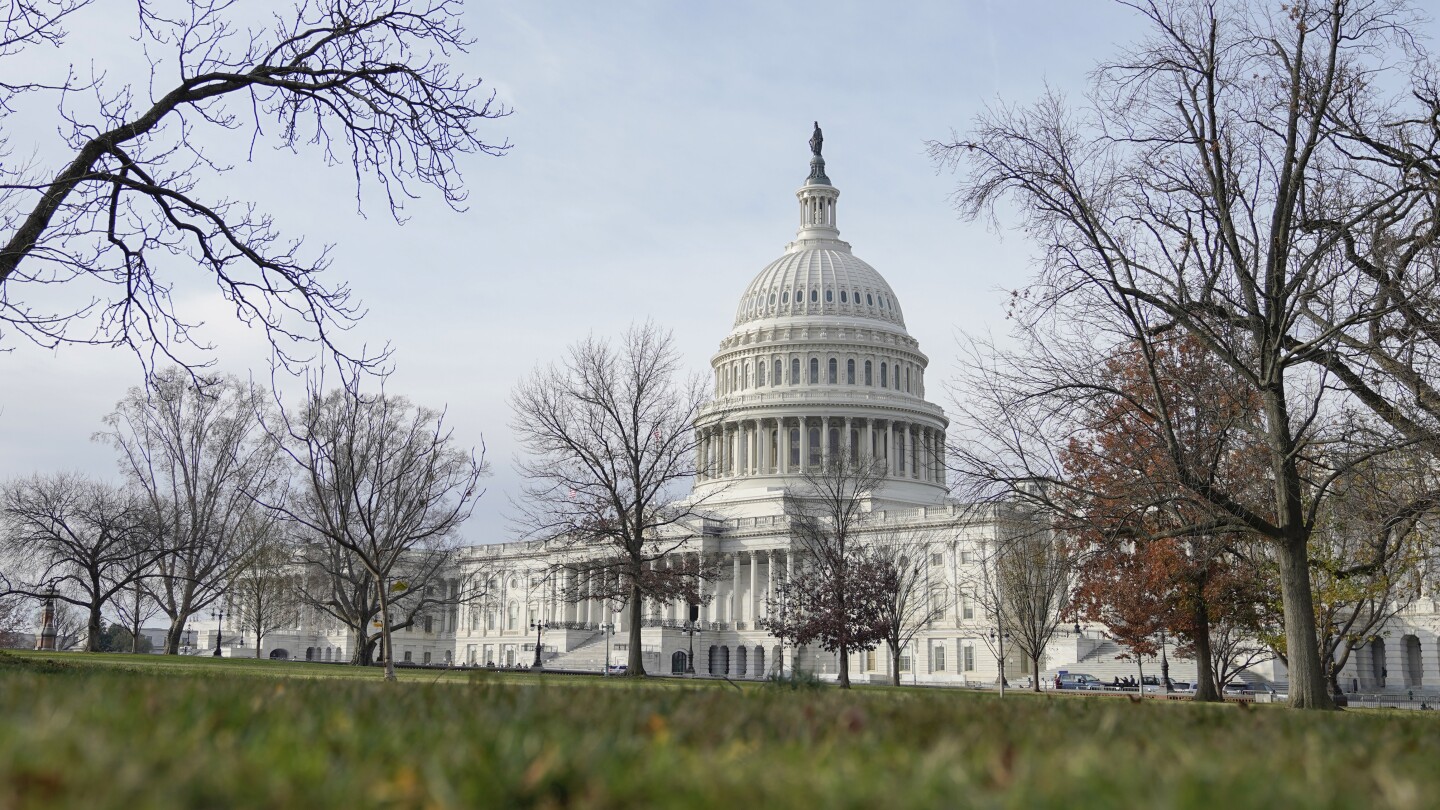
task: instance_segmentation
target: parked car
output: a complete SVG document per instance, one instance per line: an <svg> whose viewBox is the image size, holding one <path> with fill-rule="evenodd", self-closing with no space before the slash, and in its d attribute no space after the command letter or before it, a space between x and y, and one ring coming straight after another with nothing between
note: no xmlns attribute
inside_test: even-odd
<svg viewBox="0 0 1440 810"><path fill-rule="evenodd" d="M1052 681L1052 685L1063 690L1103 690L1105 687L1099 679L1092 675L1084 673L1075 673L1063 672L1058 674L1058 684Z"/></svg>
<svg viewBox="0 0 1440 810"><path fill-rule="evenodd" d="M1224 685L1223 692L1224 695L1241 695L1253 692L1253 689L1247 684L1242 681L1233 681Z"/></svg>

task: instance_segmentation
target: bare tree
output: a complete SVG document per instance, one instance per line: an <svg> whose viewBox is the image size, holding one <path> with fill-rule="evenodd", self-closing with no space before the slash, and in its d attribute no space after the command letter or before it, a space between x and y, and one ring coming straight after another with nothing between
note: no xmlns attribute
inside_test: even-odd
<svg viewBox="0 0 1440 810"><path fill-rule="evenodd" d="M797 647L813 643L836 655L840 687L850 688L849 653L873 649L882 636L880 584L866 566L867 557L863 542L870 522L872 501L878 496L887 476L884 462L870 458L855 458L835 453L817 465L805 465L799 475L799 484L784 491L783 503L797 565L779 590L786 609L761 622L761 626L781 637L789 637Z"/></svg>
<svg viewBox="0 0 1440 810"><path fill-rule="evenodd" d="M1370 641L1402 608L1419 596L1419 575L1427 566L1420 524L1435 514L1436 501L1432 489L1428 452L1403 452L1357 465L1338 481L1310 543L1311 561L1314 582L1317 631L1332 692L1340 693L1338 675L1355 649ZM1281 645L1282 660L1288 660L1287 650Z"/></svg>
<svg viewBox="0 0 1440 810"><path fill-rule="evenodd" d="M0 596L0 648L6 649L18 647L24 634L33 628L33 613L30 601L20 594L7 593ZM0 577L0 589L5 588L2 577Z"/></svg>
<svg viewBox="0 0 1440 810"><path fill-rule="evenodd" d="M299 607L336 620L351 633L355 643L350 662L365 667L375 662L375 651L383 639L381 604L375 581L360 558L342 545L314 539L297 543L291 552L298 575L293 582ZM405 630L436 614L452 615L458 607L483 605L490 596L488 570L462 559L453 545L443 544L434 547L416 548L407 553L392 572L392 579L407 586L389 593L387 606L392 631Z"/></svg>
<svg viewBox="0 0 1440 810"><path fill-rule="evenodd" d="M1418 172L1372 159L1381 150L1334 125L1352 109L1405 120L1411 111L1403 98L1388 106L1379 97L1382 79L1429 72L1409 29L1415 17L1404 3L1298 2L1260 10L1239 1L1143 0L1130 4L1149 22L1149 36L1113 62L1097 69L1085 103L1077 107L1051 93L1029 108L996 108L981 116L971 137L931 146L938 161L969 166L957 198L970 217L993 211L1002 198L1017 202L1026 231L1040 241L1047 257L1041 276L1016 301L1025 352L1041 356L1040 370L1011 376L1026 381L1009 401L1055 422L1103 387L1086 368L1119 344L1147 347L1174 334L1190 338L1232 372L1258 404L1257 425L1270 492L1258 502L1208 481L1185 476L1184 487L1212 508L1196 530L1250 533L1273 547L1283 602L1292 707L1331 708L1315 627L1308 546L1325 490L1343 470L1327 466L1320 454L1332 416L1352 397L1382 411L1385 403L1368 399L1336 361L1349 339L1383 322L1386 311L1342 256L1346 229L1362 230L1399 204L1420 206L1434 184ZM1184 468L1185 440L1162 411L1160 426L1177 467ZM1027 357L1004 360L1007 375ZM1079 343L1040 345L1041 341L1077 339Z"/></svg>
<svg viewBox="0 0 1440 810"><path fill-rule="evenodd" d="M477 482L487 471L482 455L458 448L441 412L416 407L403 397L361 393L352 379L348 387L323 393L323 379L311 379L304 405L293 415L285 413L283 433L276 435L283 453L292 463L298 478L292 498L265 504L309 541L335 547L335 559L364 572L372 582L383 652L386 680L395 680L392 637L406 595L422 605L425 587L453 558L460 528L483 493Z"/></svg>
<svg viewBox="0 0 1440 810"><path fill-rule="evenodd" d="M247 544L250 550L234 572L225 590L225 600L229 605L235 626L243 633L254 633L256 659L261 659L264 637L277 630L296 626L299 622L298 580L302 574L296 567L294 558L280 538L280 524L269 515L257 515L239 528L256 536L254 542Z"/></svg>
<svg viewBox="0 0 1440 810"><path fill-rule="evenodd" d="M876 634L890 649L892 684L900 685L900 655L919 634L945 615L952 599L943 578L932 574L937 569L932 564L932 537L925 533L887 528L877 538L865 540L857 575L875 604ZM912 662L920 652L912 651Z"/></svg>
<svg viewBox="0 0 1440 810"><path fill-rule="evenodd" d="M1227 619L1212 623L1210 628L1209 671L1213 678L1212 688L1222 694L1224 687L1243 671L1275 658L1274 649L1258 637L1252 626L1245 620L1232 621ZM1182 646L1179 650L1182 654L1191 650Z"/></svg>
<svg viewBox="0 0 1440 810"><path fill-rule="evenodd" d="M39 600L54 588L57 600L87 611L87 650L98 651L103 628L102 613L114 597L137 582L171 549L157 542L133 494L71 473L12 480L0 492L0 508L3 512L3 541L9 556L23 566L10 586L13 591Z"/></svg>
<svg viewBox="0 0 1440 810"><path fill-rule="evenodd" d="M171 622L164 647L167 654L177 654L184 625L218 599L241 565L253 551L257 535L241 526L258 510L254 498L277 498L284 470L264 422L272 418L265 394L235 377L200 377L172 367L156 374L148 388L132 388L105 420L108 430L95 436L118 450L122 471L144 495L147 508L173 544L176 552L162 557L144 583Z"/></svg>
<svg viewBox="0 0 1440 810"><path fill-rule="evenodd" d="M1033 521L997 543L988 563L994 567L999 626L1008 636L1017 651L1031 662L1032 689L1039 691L1039 674L1047 646L1054 637L1069 601L1077 561L1073 549L1039 521Z"/></svg>
<svg viewBox="0 0 1440 810"><path fill-rule="evenodd" d="M8 162L0 166L0 325L44 346L78 343L131 347L149 369L158 355L186 366L181 348L209 349L194 342L193 322L175 307L166 270L201 268L244 323L261 327L283 364L304 359L317 348L347 357L334 338L363 314L345 284L325 281L330 251L305 249L303 240L285 238L271 218L251 204L215 195L228 168L216 145L227 130L248 134L252 148L269 135L276 146L294 150L314 148L325 163L348 164L355 178L357 207L363 187L373 181L398 222L405 202L430 185L457 211L466 199L457 164L468 153L502 154L509 148L482 140L480 125L509 111L450 63L471 44L461 26L459 0L298 0L288 12L273 14L270 27L246 27L240 5L229 0L177 2L137 2L136 47L151 64L148 86L114 86L103 73L84 82L71 75L56 80L0 81L0 110L18 93L54 95L59 134L72 157L62 169ZM0 64L10 64L28 47L65 45L63 23L78 20L88 0L64 0L54 3L12 2L0 22ZM54 283L76 288L72 305L55 304L41 289ZM367 366L381 357L352 357Z"/></svg>
<svg viewBox="0 0 1440 810"><path fill-rule="evenodd" d="M83 643L87 643L87 650L93 651L87 639L97 639L95 643L97 650L100 638L90 633L85 613L72 602L58 595L54 612L55 650L60 651L76 650Z"/></svg>
<svg viewBox="0 0 1440 810"><path fill-rule="evenodd" d="M706 498L681 500L682 488L695 474L697 439L695 421L709 397L705 378L696 374L680 380L680 357L671 334L649 323L629 328L617 344L591 337L572 346L563 362L537 370L512 393L513 429L530 456L518 462L525 482L516 520L528 534L562 546L599 546L610 553L598 555L605 571L590 570L591 580L630 612L627 675L644 676L641 636L643 599L665 601L690 595L703 567L687 560L668 560L667 556L697 534L694 527L703 521Z"/></svg>
<svg viewBox="0 0 1440 810"><path fill-rule="evenodd" d="M130 635L132 653L140 653L141 631L145 623L161 612L160 606L154 599L145 586L145 580L143 576L117 594L111 603L111 609L120 620L120 624Z"/></svg>

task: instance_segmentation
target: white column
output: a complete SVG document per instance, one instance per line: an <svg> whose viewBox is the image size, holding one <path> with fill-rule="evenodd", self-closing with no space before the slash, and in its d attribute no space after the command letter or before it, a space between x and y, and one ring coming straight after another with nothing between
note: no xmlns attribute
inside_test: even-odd
<svg viewBox="0 0 1440 810"><path fill-rule="evenodd" d="M809 457L810 453L809 442L809 432L808 421L806 417L800 417L799 420L800 457L798 471L806 471L809 467Z"/></svg>
<svg viewBox="0 0 1440 810"><path fill-rule="evenodd" d="M781 475L789 473L789 429L785 417L778 417L777 422L777 470Z"/></svg>
<svg viewBox="0 0 1440 810"><path fill-rule="evenodd" d="M830 417L826 416L821 418L821 458L822 468L830 462L830 445L829 441L830 421Z"/></svg>
<svg viewBox="0 0 1440 810"><path fill-rule="evenodd" d="M867 418L865 428L865 437L862 446L862 459L868 462L873 459L874 453L874 426L875 420L872 418Z"/></svg>
<svg viewBox="0 0 1440 810"><path fill-rule="evenodd" d="M741 557L739 552L733 553L732 578L732 590L730 600L730 613L729 620L732 624L740 620L738 616L741 603L740 597L741 591L741 582L740 577Z"/></svg>
<svg viewBox="0 0 1440 810"><path fill-rule="evenodd" d="M696 599L700 604L700 618L704 618L704 611L706 611L706 582L704 579L696 578ZM700 552L696 552L696 568L700 568L701 561L700 556ZM684 616L685 620L690 620L690 609L687 604Z"/></svg>
<svg viewBox="0 0 1440 810"><path fill-rule="evenodd" d="M765 617L770 618L770 607L775 597L774 573L775 553L773 549L766 552L767 576L767 586L766 590L768 599L763 608Z"/></svg>
<svg viewBox="0 0 1440 810"><path fill-rule="evenodd" d="M853 455L851 435L851 417L846 416L842 420L842 427L841 448L843 455L847 462L851 459Z"/></svg>
<svg viewBox="0 0 1440 810"><path fill-rule="evenodd" d="M759 475L769 475L771 470L769 457L771 453L770 430L767 419L757 419L759 449L757 455L757 459L759 467Z"/></svg>
<svg viewBox="0 0 1440 810"><path fill-rule="evenodd" d="M753 626L756 620L757 584L757 556L755 551L749 552L750 575L750 589L746 604L747 621Z"/></svg>

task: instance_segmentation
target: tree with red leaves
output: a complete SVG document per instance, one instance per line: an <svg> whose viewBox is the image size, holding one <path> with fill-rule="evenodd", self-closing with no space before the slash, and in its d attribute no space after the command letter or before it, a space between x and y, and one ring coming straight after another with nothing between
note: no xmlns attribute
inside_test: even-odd
<svg viewBox="0 0 1440 810"><path fill-rule="evenodd" d="M1263 615L1254 607L1266 601L1262 580L1241 552L1246 539L1233 533L1197 531L1214 509L1181 481L1203 481L1233 493L1262 492L1266 467L1254 449L1259 403L1231 380L1231 373L1190 338L1119 352L1106 367L1113 382L1113 397L1093 414L1085 434L1073 439L1061 457L1072 482L1088 495L1073 532L1085 550L1073 606L1078 616L1105 623L1113 636L1137 658L1157 653L1156 637L1162 630L1181 639L1195 656L1199 672L1196 699L1219 700L1223 680L1217 676L1211 640L1212 624ZM1178 441L1167 441L1162 430L1183 432ZM1258 636L1260 626L1239 628ZM1178 458L1171 449L1178 446L1186 452Z"/></svg>

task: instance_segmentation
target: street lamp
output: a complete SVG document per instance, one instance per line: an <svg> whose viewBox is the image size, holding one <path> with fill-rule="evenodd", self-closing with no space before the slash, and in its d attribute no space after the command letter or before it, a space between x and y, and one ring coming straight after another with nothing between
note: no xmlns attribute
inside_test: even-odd
<svg viewBox="0 0 1440 810"><path fill-rule="evenodd" d="M611 636L615 628L614 622L602 622L599 626L600 630L604 633L606 641L605 676L608 677L611 669Z"/></svg>
<svg viewBox="0 0 1440 810"><path fill-rule="evenodd" d="M699 614L699 605L692 603L688 605L688 616L687 629L689 637L688 655L684 672L687 675L695 675L695 670L693 665L694 655L694 637Z"/></svg>
<svg viewBox="0 0 1440 810"><path fill-rule="evenodd" d="M216 620L217 624L216 644L213 654L214 657L221 657L221 637L223 625L223 619L225 614L223 608L212 609L212 618Z"/></svg>
<svg viewBox="0 0 1440 810"><path fill-rule="evenodd" d="M998 632L993 629L989 632L989 637L991 641L998 645L997 664L999 671L999 693L1000 697L1004 697L1006 685L1006 677L1004 669L1005 664L1004 659L1005 654L1004 647L1005 640L1009 637L1008 631ZM1038 679L1038 672L1036 676Z"/></svg>
<svg viewBox="0 0 1440 810"><path fill-rule="evenodd" d="M542 631L549 628L549 623L542 620L532 620L530 624L532 629L536 631L536 639L535 656L533 668L538 669L542 668L542 654L541 635Z"/></svg>

